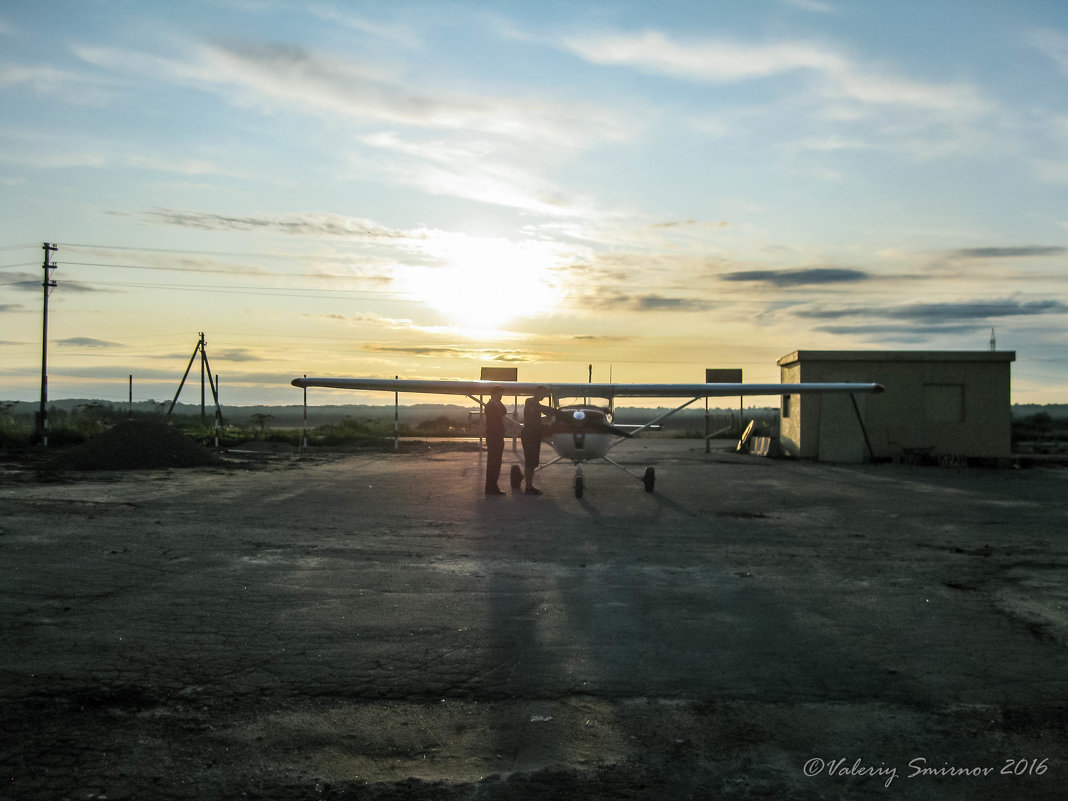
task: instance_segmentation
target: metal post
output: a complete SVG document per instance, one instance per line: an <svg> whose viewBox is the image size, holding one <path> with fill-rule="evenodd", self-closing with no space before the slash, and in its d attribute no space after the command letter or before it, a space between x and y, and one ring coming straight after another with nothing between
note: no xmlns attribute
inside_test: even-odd
<svg viewBox="0 0 1068 801"><path fill-rule="evenodd" d="M215 440L215 448L219 447L220 430L223 424L221 409L220 396L221 380L218 374L213 375L209 361L206 355L206 348L202 339L200 346L202 361L202 371L206 370L206 374L213 397L215 408L214 418Z"/></svg>
<svg viewBox="0 0 1068 801"><path fill-rule="evenodd" d="M711 422L709 404L709 400L706 396L705 400L704 421L704 451L706 454L710 453L710 444Z"/></svg>
<svg viewBox="0 0 1068 801"><path fill-rule="evenodd" d="M394 429L395 435L394 450L399 451L399 391L395 391L395 412ZM395 380L399 380L399 375L395 375Z"/></svg>
<svg viewBox="0 0 1068 801"><path fill-rule="evenodd" d="M133 382L133 377L131 373L129 376L129 387L128 410L128 419L132 419L132 398L133 394L132 390Z"/></svg>
<svg viewBox="0 0 1068 801"><path fill-rule="evenodd" d="M306 385L303 389L303 425L301 443L301 449L307 449L307 389ZM307 378L306 373L303 378Z"/></svg>
<svg viewBox="0 0 1068 801"><path fill-rule="evenodd" d="M41 386L41 395L37 429L44 447L48 446L47 402L47 355L48 333L48 305L50 290L58 285L51 277L51 271L55 268L51 261L51 254L59 248L55 245L44 243L43 248L45 253L43 266L44 274L43 283L42 363Z"/></svg>
<svg viewBox="0 0 1068 801"><path fill-rule="evenodd" d="M221 417L221 411L219 403L219 395L221 383L220 376L216 373L214 377L214 383L213 390L215 398L215 421L214 428L215 434L214 438L215 448L219 449L220 439ZM212 376L209 371L209 378Z"/></svg>

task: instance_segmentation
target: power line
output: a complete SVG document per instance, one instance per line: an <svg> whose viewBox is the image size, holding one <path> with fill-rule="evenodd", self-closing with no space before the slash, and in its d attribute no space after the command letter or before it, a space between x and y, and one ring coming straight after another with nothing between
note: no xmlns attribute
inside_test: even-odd
<svg viewBox="0 0 1068 801"><path fill-rule="evenodd" d="M307 287L271 287L240 285L225 287L214 285L179 284L123 283L81 280L82 284L89 286L125 286L141 288L179 289L187 291L260 293L270 295L287 292L318 293L324 295L337 295L343 293L357 293L361 295L388 295L405 302L423 302L413 297L415 293L407 290L359 289L318 289ZM631 300L641 300L641 295L630 297L617 291L622 290L643 293L664 291L683 292L696 301L706 300L714 307L718 305L740 305L763 306L767 301L747 297L753 293L737 290L732 294L746 297L729 297L711 286L701 291L675 285L625 285L613 284L605 289L616 294L621 303ZM795 305L832 299L845 293L852 294L850 287L834 285L830 286L776 287L780 301L789 301ZM79 266L205 274L227 277L234 275L253 277L261 274L246 272L228 273L205 269L199 270L181 267L74 262L63 261L63 267ZM355 281L376 281L380 278L357 275L329 274L295 276L282 273L262 274L262 278L303 278L307 280L321 279ZM942 296L959 298L959 291L948 288L943 293L926 288L921 295L925 299ZM576 304L588 299L596 303L605 299L597 292L570 297L570 301ZM901 296L900 290L890 287L880 290L867 286L865 294ZM35 281L5 282L0 285L35 284ZM1039 297L1046 297L1047 293L1035 292L1029 294ZM316 297L297 294L292 297ZM662 311L673 311L668 305ZM1014 291L1014 296L1026 297Z"/></svg>
<svg viewBox="0 0 1068 801"><path fill-rule="evenodd" d="M246 271L230 272L177 266L63 261L63 267L77 266L187 273L203 273L220 277L242 276L247 277L261 276L265 279L300 278L307 280L323 279L353 281L369 281L392 280L375 276L335 274L317 274L295 275L284 273L259 273ZM672 291L705 296L713 292L717 293L712 303L722 303L759 305L762 301L725 297L723 291L709 287L696 293L691 287L672 284L631 285L612 284L609 291L626 290L641 292ZM253 287L238 284L227 289L272 292L295 291L334 294L341 292L379 295L412 296L412 291L376 289L318 289L306 287ZM836 285L819 286L778 287L777 291L786 299L796 302L805 302L805 296L822 297L850 291L851 287ZM190 285L95 282L102 286L129 286L172 289L178 288L201 289L205 291L227 291L214 285ZM577 296L576 300L587 298L597 301L599 294ZM900 296L900 289L886 288L884 292ZM929 289L924 291L924 297L942 294ZM946 289L945 294L957 296L958 291ZM873 287L866 287L868 295L878 291ZM732 294L748 294L744 290L736 289ZM799 298L796 293L806 293Z"/></svg>
<svg viewBox="0 0 1068 801"><path fill-rule="evenodd" d="M75 262L64 261L63 267L78 266L172 272L196 274L206 274L224 277L236 276L272 278L303 278L311 280L322 279L331 279L351 281L369 281L376 282L392 280L378 276L367 276L356 274L316 273L300 275L278 272L261 272L245 270L238 270L230 272L206 268L193 268L185 266L176 266ZM385 292L389 290L365 290Z"/></svg>
<svg viewBox="0 0 1068 801"><path fill-rule="evenodd" d="M155 253L180 255L234 257L272 259L297 262L322 261L350 262L356 260L352 257L343 255L293 254L231 251L210 251L183 249L154 248L123 246L76 244L62 243L63 247L71 249L88 249L92 250Z"/></svg>
<svg viewBox="0 0 1068 801"><path fill-rule="evenodd" d="M64 247L108 251L277 259L292 262L327 261L349 263L359 260L348 256L327 256L229 251L206 251L186 249L152 248L115 245L65 244ZM295 292L339 295L342 291L362 295L389 295L401 302L423 302L411 297L413 292L367 289L342 290L301 288L237 287L226 289L204 286L122 284L145 289L155 288L186 291L235 292L270 296L289 291L291 297L315 298L317 294L291 294ZM673 283L669 284L629 285L612 284L607 290L618 294L620 290L636 292L682 292L699 300L707 299L714 304L748 305L759 306L762 302L745 297L741 299L727 297L728 287L709 286L700 291ZM757 283L747 290L731 286L731 294L752 295L754 291L773 289L780 298L798 303L813 302L856 289L848 285L832 285L785 287L770 287ZM194 273L201 272L221 276L231 275L225 272L177 266L73 262L63 262L64 266L82 266ZM366 275L298 275L311 280L319 278L358 281L376 279ZM865 291L867 295L886 294L900 296L900 289L892 287L879 288L866 284ZM956 297L960 294L951 288L939 293L928 288L922 295L926 298L943 296ZM1063 276L1038 276L1036 280L1057 280ZM295 277L290 275L274 273L263 277ZM236 274L248 276L258 274L243 271ZM718 276L707 276L708 281L716 281ZM100 282L101 287L117 285ZM597 295L584 296L596 301ZM582 302L582 296L571 301ZM376 298L362 297L368 301Z"/></svg>
<svg viewBox="0 0 1068 801"><path fill-rule="evenodd" d="M133 287L143 289L157 289L171 291L184 291L223 294L258 295L269 297L290 297L312 299L322 299L332 297L347 297L353 300L388 302L423 303L414 297L401 297L412 293L405 293L380 290L317 290L308 288L232 286L220 286L177 284L89 281L79 280L78 284L88 287ZM398 297L350 297L354 295L394 295Z"/></svg>

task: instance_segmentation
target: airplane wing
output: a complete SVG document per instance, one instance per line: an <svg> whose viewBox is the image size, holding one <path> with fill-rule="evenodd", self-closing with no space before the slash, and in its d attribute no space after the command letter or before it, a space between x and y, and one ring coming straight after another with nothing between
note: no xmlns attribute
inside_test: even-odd
<svg viewBox="0 0 1068 801"><path fill-rule="evenodd" d="M405 392L441 395L489 395L493 387L500 387L506 395L531 395L539 388L545 389L553 399L588 397L611 399L622 397L683 398L792 395L814 393L879 393L885 389L878 383L798 383L776 384L714 383L642 383L638 384L588 383L500 382L481 380L391 379L359 378L296 378L291 382L293 386L304 388L314 387L371 391Z"/></svg>

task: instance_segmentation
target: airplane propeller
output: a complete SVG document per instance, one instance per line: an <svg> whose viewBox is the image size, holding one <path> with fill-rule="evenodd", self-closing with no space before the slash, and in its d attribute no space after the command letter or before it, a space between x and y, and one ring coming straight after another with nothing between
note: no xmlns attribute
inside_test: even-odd
<svg viewBox="0 0 1068 801"><path fill-rule="evenodd" d="M564 409L556 408L555 413L557 419L564 418L570 421L570 426L577 429L582 428L589 432L600 433L607 433L626 438L633 438L631 433L612 425L599 415L588 415L583 409Z"/></svg>

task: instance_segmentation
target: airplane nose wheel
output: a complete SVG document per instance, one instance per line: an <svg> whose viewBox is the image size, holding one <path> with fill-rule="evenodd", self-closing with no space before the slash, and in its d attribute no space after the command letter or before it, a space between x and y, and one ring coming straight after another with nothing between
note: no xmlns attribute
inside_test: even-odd
<svg viewBox="0 0 1068 801"><path fill-rule="evenodd" d="M574 480L574 492L576 499L580 499L583 497L584 489L584 478L581 464L578 464L576 474Z"/></svg>
<svg viewBox="0 0 1068 801"><path fill-rule="evenodd" d="M522 483L523 477L521 468L517 465L512 464L510 471L510 484L512 489L519 489Z"/></svg>
<svg viewBox="0 0 1068 801"><path fill-rule="evenodd" d="M646 470L642 479L644 486L646 492L651 493L654 491L655 485L655 469L649 466Z"/></svg>

